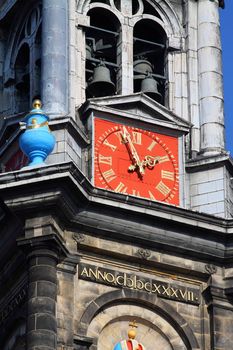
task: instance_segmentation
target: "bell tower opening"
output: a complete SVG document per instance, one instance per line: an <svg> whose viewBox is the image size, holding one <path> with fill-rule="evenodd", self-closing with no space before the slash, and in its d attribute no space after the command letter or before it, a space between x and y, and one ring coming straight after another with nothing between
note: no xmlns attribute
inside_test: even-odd
<svg viewBox="0 0 233 350"><path fill-rule="evenodd" d="M87 98L92 97L97 97L113 95L116 93L117 66L117 44L119 35L120 25L115 16L108 10L101 8L95 8L90 10L88 14L90 17L90 25L86 32L86 94Z"/></svg>
<svg viewBox="0 0 233 350"><path fill-rule="evenodd" d="M154 21L149 19L143 19L136 23L134 30L134 35L133 39L134 43L133 51L134 61L134 92L143 92L153 99L160 103L164 104L164 97L165 83L166 79L164 75L166 40L166 34L160 25Z"/></svg>

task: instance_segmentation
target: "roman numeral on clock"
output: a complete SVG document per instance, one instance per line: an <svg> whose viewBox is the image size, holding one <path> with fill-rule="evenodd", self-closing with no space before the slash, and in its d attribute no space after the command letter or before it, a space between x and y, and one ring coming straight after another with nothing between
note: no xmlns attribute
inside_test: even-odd
<svg viewBox="0 0 233 350"><path fill-rule="evenodd" d="M103 143L105 145L110 148L112 148L110 149L114 152L116 150L117 146L110 143L109 142L106 138Z"/></svg>
<svg viewBox="0 0 233 350"><path fill-rule="evenodd" d="M140 192L137 190L133 189L132 191L132 195L140 197Z"/></svg>
<svg viewBox="0 0 233 350"><path fill-rule="evenodd" d="M155 140L153 140L147 149L147 150L152 151L155 146L157 143Z"/></svg>
<svg viewBox="0 0 233 350"><path fill-rule="evenodd" d="M167 179L173 181L174 179L174 172L166 171L167 170L163 170L162 169L161 174L162 179Z"/></svg>
<svg viewBox="0 0 233 350"><path fill-rule="evenodd" d="M108 170L102 173L102 175L105 179L107 182L111 182L113 180L117 177L114 171L112 170L114 169L109 169L111 170Z"/></svg>
<svg viewBox="0 0 233 350"><path fill-rule="evenodd" d="M112 165L112 157L110 156L106 156L99 154L99 163L103 164Z"/></svg>
<svg viewBox="0 0 233 350"><path fill-rule="evenodd" d="M171 190L168 186L167 186L161 181L157 184L156 188L158 191L164 195L168 195Z"/></svg>
<svg viewBox="0 0 233 350"><path fill-rule="evenodd" d="M127 187L125 187L124 183L120 182L118 186L116 187L114 191L120 193L126 193L127 189Z"/></svg>
<svg viewBox="0 0 233 350"><path fill-rule="evenodd" d="M158 156L158 161L159 163L163 163L169 161L170 160L168 155L163 156L159 157Z"/></svg>
<svg viewBox="0 0 233 350"><path fill-rule="evenodd" d="M156 199L150 190L149 192L148 190L149 194L151 200L156 200Z"/></svg>
<svg viewBox="0 0 233 350"><path fill-rule="evenodd" d="M141 145L142 141L142 134L139 132L137 132L133 131L132 134L132 142L135 144Z"/></svg>

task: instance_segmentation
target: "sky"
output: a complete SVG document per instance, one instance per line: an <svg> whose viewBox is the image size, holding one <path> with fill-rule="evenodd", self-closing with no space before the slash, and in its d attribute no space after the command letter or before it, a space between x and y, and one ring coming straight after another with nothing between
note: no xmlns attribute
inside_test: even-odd
<svg viewBox="0 0 233 350"><path fill-rule="evenodd" d="M229 150L233 158L233 0L225 0L225 9L220 9L221 31L222 39L223 61L223 68L224 90L224 98L225 116L226 138L226 148L228 152Z"/></svg>

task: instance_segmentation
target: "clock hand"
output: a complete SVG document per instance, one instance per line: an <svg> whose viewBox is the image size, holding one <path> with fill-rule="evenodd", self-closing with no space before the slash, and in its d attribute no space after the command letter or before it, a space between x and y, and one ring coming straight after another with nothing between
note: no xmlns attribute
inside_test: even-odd
<svg viewBox="0 0 233 350"><path fill-rule="evenodd" d="M144 159L143 164L144 166L153 167L158 163L159 163L159 161L161 157L159 156L153 156L155 157L148 155L146 156L145 157L145 161Z"/></svg>
<svg viewBox="0 0 233 350"><path fill-rule="evenodd" d="M131 139L130 135L125 126L123 126L123 133L121 133L122 138L123 142L127 145L129 145L130 146L126 148L129 150L132 160L134 163L129 166L129 170L132 171L134 171L137 167L141 176L145 173L145 171L143 166L143 162L141 162L137 152L135 148Z"/></svg>

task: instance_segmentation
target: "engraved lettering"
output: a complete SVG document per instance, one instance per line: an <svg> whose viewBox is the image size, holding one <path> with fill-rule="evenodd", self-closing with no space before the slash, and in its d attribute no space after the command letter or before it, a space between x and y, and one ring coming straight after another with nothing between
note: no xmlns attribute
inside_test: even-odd
<svg viewBox="0 0 233 350"><path fill-rule="evenodd" d="M98 279L98 270L93 271L90 267L89 272L89 277L93 277L92 276L96 279Z"/></svg>
<svg viewBox="0 0 233 350"><path fill-rule="evenodd" d="M193 290L183 288L181 289L175 286L171 286L166 283L159 281L152 280L144 278L142 279L136 275L132 275L125 273L120 274L115 271L108 270L102 269L98 267L84 266L80 268L80 277L84 279L88 279L93 282L94 281L111 285L120 287L120 288L124 287L136 290L143 290L149 293L157 294L159 297L179 300L188 303L199 304L199 299ZM0 324L3 319L8 317L8 316L21 301L24 297L25 291L19 294L8 304L7 308L0 312Z"/></svg>
<svg viewBox="0 0 233 350"><path fill-rule="evenodd" d="M104 282L106 279L106 273L104 270L103 274L99 269L98 272L98 279L102 279Z"/></svg>
<svg viewBox="0 0 233 350"><path fill-rule="evenodd" d="M179 291L181 296L185 301L187 297L187 291L184 291L184 293L181 289Z"/></svg>
<svg viewBox="0 0 233 350"><path fill-rule="evenodd" d="M161 294L160 287L161 289L161 285L153 284L153 287L156 288L152 291L155 293Z"/></svg>
<svg viewBox="0 0 233 350"><path fill-rule="evenodd" d="M164 294L168 296L170 296L170 287L168 286L169 287L162 286L163 292L162 294Z"/></svg>
<svg viewBox="0 0 233 350"><path fill-rule="evenodd" d="M106 279L109 283L113 283L115 280L115 276L113 274L109 273L106 274Z"/></svg>
<svg viewBox="0 0 233 350"><path fill-rule="evenodd" d="M118 276L117 276L116 280L116 284L120 285L124 285L124 276L120 276L122 275ZM123 282L120 282L120 279L123 279Z"/></svg>
<svg viewBox="0 0 233 350"><path fill-rule="evenodd" d="M84 276L89 277L88 272L86 266L81 273L81 276Z"/></svg>
<svg viewBox="0 0 233 350"><path fill-rule="evenodd" d="M177 294L179 290L172 287L170 287L171 293L171 297L176 296L174 297L179 298L178 294Z"/></svg>

